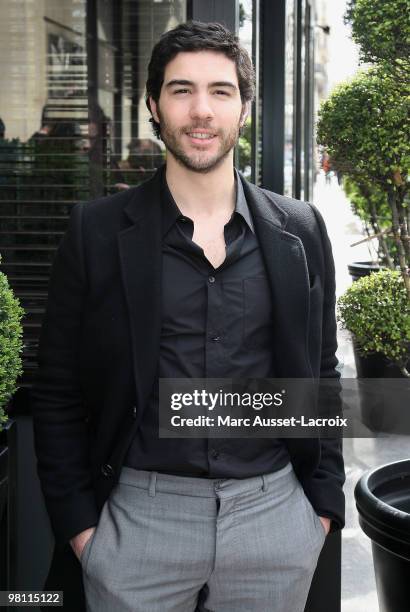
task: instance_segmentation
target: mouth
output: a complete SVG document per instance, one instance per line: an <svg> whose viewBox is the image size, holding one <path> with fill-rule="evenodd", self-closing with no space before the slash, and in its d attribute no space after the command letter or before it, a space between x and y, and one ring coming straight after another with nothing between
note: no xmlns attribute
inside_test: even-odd
<svg viewBox="0 0 410 612"><path fill-rule="evenodd" d="M216 134L208 133L210 132L206 132L196 131L198 132L194 132L186 133L186 134L191 142L197 144L204 145L208 144L212 141L217 137Z"/></svg>

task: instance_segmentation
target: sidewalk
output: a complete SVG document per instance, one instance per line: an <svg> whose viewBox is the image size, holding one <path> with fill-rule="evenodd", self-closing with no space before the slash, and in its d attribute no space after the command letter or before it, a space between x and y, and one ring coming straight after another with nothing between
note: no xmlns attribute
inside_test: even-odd
<svg viewBox="0 0 410 612"><path fill-rule="evenodd" d="M391 435L383 438L346 438L343 443L346 474L346 483L344 488L346 499L346 525L342 532L342 612L379 612L371 549L371 541L360 528L354 498L354 488L361 475L367 470L385 463L410 457L410 436ZM323 215L332 245L336 271L336 293L339 297L352 282L347 269L348 262L370 260L368 249L365 244L350 248L349 244L361 239L360 224L351 211L350 205L336 179L332 179L330 185L326 185L324 176L319 176L315 186L313 202ZM339 348L337 353L342 377L356 378L356 372L349 332L339 328L338 335Z"/></svg>

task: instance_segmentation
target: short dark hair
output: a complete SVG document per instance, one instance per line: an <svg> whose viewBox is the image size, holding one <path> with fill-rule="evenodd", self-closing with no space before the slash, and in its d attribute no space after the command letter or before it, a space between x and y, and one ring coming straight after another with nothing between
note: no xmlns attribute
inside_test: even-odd
<svg viewBox="0 0 410 612"><path fill-rule="evenodd" d="M253 100L255 91L255 74L252 62L247 51L239 42L239 38L221 24L214 22L206 23L194 20L190 20L162 34L159 40L153 48L148 68L148 77L146 83L146 94L145 99L148 110L151 114L149 99L150 95L157 104L158 102L163 82L166 65L180 52L210 50L222 53L235 62L242 104ZM160 139L160 126L151 115L150 121L156 136Z"/></svg>

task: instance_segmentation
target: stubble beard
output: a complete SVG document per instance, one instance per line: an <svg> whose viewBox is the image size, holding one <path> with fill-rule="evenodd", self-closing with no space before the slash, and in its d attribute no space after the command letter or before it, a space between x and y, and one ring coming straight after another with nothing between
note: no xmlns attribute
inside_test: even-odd
<svg viewBox="0 0 410 612"><path fill-rule="evenodd" d="M161 132L161 137L167 149L180 164L189 170L204 174L208 173L220 166L229 153L237 144L240 134L240 120L228 133L219 131L217 135L219 142L219 146L217 152L211 156L206 150L187 154L180 142L186 134L188 130L184 128L172 129L166 122L158 107L157 112L160 120ZM203 129L207 129L206 126L197 126L190 131Z"/></svg>

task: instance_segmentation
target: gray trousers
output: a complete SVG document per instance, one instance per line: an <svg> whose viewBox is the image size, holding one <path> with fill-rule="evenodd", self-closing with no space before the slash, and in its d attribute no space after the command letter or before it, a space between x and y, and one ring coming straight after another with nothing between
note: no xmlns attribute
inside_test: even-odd
<svg viewBox="0 0 410 612"><path fill-rule="evenodd" d="M96 530L83 549L81 561L88 612L245 612L303 612L317 561L325 539L325 531L289 462L283 469L266 475L243 479L204 479L169 475L123 467L118 482L104 506ZM198 605L198 594L204 603Z"/></svg>

